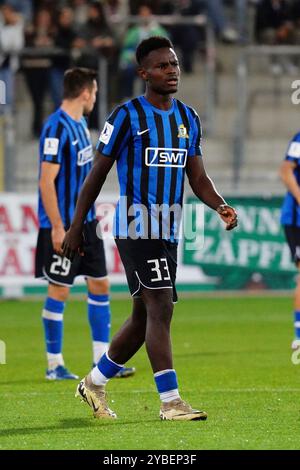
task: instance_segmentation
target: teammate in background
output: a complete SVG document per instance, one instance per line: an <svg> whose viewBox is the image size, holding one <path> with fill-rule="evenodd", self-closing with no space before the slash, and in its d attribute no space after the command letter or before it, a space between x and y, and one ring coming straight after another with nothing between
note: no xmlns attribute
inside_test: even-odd
<svg viewBox="0 0 300 470"><path fill-rule="evenodd" d="M136 56L140 75L146 85L145 96L140 96L116 108L108 119L100 136L94 165L81 191L71 225L62 245L64 255L70 260L82 247L82 233L84 220L98 194L112 165L117 161L121 197L116 210L115 223L115 233L116 243L125 269L130 290L133 297L133 309L132 314L114 337L107 353L103 355L97 365L78 385L77 394L92 407L95 418L115 418L116 414L109 409L105 397L105 385L141 347L145 343L161 402L160 418L167 420L206 420L206 412L195 409L181 399L178 389L176 373L173 367L170 332L173 304L177 299L175 284L179 217L170 211L175 207L179 210L182 206L184 177L186 172L193 191L200 200L219 213L229 231L237 225L237 217L234 209L228 206L218 193L204 169L200 145L201 133L199 118L193 109L170 96L177 91L180 71L177 57L168 38L158 36L143 40L136 49ZM164 203L162 213L158 208Z"/></svg>
<svg viewBox="0 0 300 470"><path fill-rule="evenodd" d="M61 244L72 219L78 195L84 181L92 165L93 151L89 133L84 115L90 113L94 106L97 91L96 72L81 67L67 70L64 77L64 95L61 107L49 117L44 126L40 140L40 163L38 216L40 228L38 238L36 256L36 277L46 279L48 283L48 293L42 315L45 335L48 365L45 378L50 380L79 379L76 375L68 371L64 364L62 352L63 328L63 315L65 304L75 277L79 275L85 275L88 291L87 305L89 322L93 341L93 361L95 365L109 346L110 323L109 284L107 275L103 242L96 235L97 222L94 207L91 206L85 218L84 230L85 242L85 257L77 256L72 265L68 259L62 256ZM119 377L128 376L134 374L134 368L122 368Z"/></svg>
<svg viewBox="0 0 300 470"><path fill-rule="evenodd" d="M281 165L280 170L280 176L288 191L284 200L281 213L281 223L284 229L287 242L290 248L292 257L298 269L300 269L300 131L294 137L290 143L284 160ZM300 347L300 277L298 277L297 284L294 295L294 320L295 336L291 346L294 351Z"/></svg>

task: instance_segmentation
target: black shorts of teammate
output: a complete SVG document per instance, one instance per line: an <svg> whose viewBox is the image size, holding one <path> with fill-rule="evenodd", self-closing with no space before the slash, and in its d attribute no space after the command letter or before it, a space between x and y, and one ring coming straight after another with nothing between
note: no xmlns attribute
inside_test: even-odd
<svg viewBox="0 0 300 470"><path fill-rule="evenodd" d="M284 225L285 236L291 252L292 259L295 263L297 267L300 261L300 227L288 225Z"/></svg>
<svg viewBox="0 0 300 470"><path fill-rule="evenodd" d="M156 289L167 288L172 289L173 295L173 303L177 302L177 294L175 285L177 265L177 245L164 240L142 239L116 239L115 240L123 264L125 269L128 284L132 297L140 297L142 287L149 289Z"/></svg>
<svg viewBox="0 0 300 470"><path fill-rule="evenodd" d="M92 278L100 279L107 276L106 264L103 241L97 237L96 228L98 222L95 220L84 225L84 243L83 248L84 252L84 256L76 255L72 263L66 258L60 256L54 252L51 237L51 229L45 228L41 228L39 231L37 244L35 270L35 277L46 279L51 283L66 286L72 286L75 277L81 275Z"/></svg>

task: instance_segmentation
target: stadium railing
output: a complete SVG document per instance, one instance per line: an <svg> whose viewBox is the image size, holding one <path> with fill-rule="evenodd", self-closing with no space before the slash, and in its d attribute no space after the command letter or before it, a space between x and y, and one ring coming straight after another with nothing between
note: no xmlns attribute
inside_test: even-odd
<svg viewBox="0 0 300 470"><path fill-rule="evenodd" d="M250 116L255 96L264 93L272 93L275 97L286 90L281 87L281 79L284 75L269 73L271 87L267 90L259 84L254 90L249 88L249 77L251 72L250 59L257 61L262 58L270 58L274 56L280 57L291 57L289 56L299 57L300 53L300 46L290 45L248 45L240 48L239 56L236 69L237 83L237 111L236 120L233 133L233 188L239 189L239 184L241 171L245 162L245 153L246 140L248 133ZM254 175L257 179L264 178L263 174ZM291 77L291 84L295 79L295 77ZM287 91L291 94L291 88Z"/></svg>
<svg viewBox="0 0 300 470"><path fill-rule="evenodd" d="M207 136L213 132L214 122L214 114L216 94L215 75L215 35L210 23L205 15L187 16L183 17L178 15L167 16L163 15L155 16L152 17L165 27L180 25L195 25L205 29L204 42L203 46L205 51L205 110L203 114ZM15 133L16 127L14 112L8 105L4 105L4 112L0 113L2 117L0 120L0 160L0 168L3 167L2 176L2 185L1 190L10 191L15 190L16 184L16 160L17 158ZM98 69L99 81L101 84L101 98L98 105L98 112L100 127L103 124L108 113L108 92L110 84L108 81L108 62L106 57L97 51L98 61ZM57 48L27 48L22 49L19 57L33 57L37 56L52 57L62 55L66 55L66 52L72 55L72 51L67 51ZM115 22L131 24L141 23L143 20L136 16L129 16L125 18L118 18ZM93 52L90 47L88 49L89 54ZM87 52L83 48L82 52Z"/></svg>

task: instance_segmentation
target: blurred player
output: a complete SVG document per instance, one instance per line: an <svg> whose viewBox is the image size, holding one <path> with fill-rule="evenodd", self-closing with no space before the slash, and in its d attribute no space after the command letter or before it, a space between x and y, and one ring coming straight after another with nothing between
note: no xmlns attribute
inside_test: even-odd
<svg viewBox="0 0 300 470"><path fill-rule="evenodd" d="M284 160L281 165L280 170L280 176L288 191L285 197L281 213L281 222L283 226L292 257L298 269L300 269L300 133L297 133L290 143ZM294 322L295 336L291 346L294 351L300 347L300 276L298 278L294 296Z"/></svg>
<svg viewBox="0 0 300 470"><path fill-rule="evenodd" d="M87 307L93 342L93 361L95 365L107 349L109 344L110 324L109 286L107 275L103 242L96 235L97 222L94 207L90 207L85 219L84 229L85 245L85 257L77 256L72 264L61 252L61 244L72 219L78 195L84 181L92 165L93 151L89 133L84 115L91 112L95 103L97 90L96 73L90 69L76 68L66 71L64 78L64 97L61 107L49 117L44 126L40 140L39 206L38 211L40 229L38 237L36 256L36 277L46 279L48 283L48 294L42 314L45 335L48 365L45 378L51 380L74 379L79 378L65 367L62 352L63 328L63 315L65 304L75 277L79 275L85 275L88 290ZM134 374L134 368L124 368L119 373L120 377Z"/></svg>
<svg viewBox="0 0 300 470"><path fill-rule="evenodd" d="M205 420L207 416L205 412L193 408L181 399L178 389L176 373L173 367L170 332L173 304L177 299L175 284L179 219L171 210L172 206L180 209L182 205L184 177L186 171L193 191L205 204L218 211L230 231L237 223L236 213L216 191L203 166L200 144L201 130L198 116L194 110L170 96L177 91L180 71L177 57L169 40L163 37L152 37L141 42L137 48L136 55L140 75L146 85L146 94L117 107L110 116L100 136L96 158L93 168L86 181L79 197L71 227L67 233L63 245L64 256L71 258L81 249L83 222L100 190L111 167L117 161L120 190L120 199L116 210L115 225L116 243L125 269L130 290L133 297L133 310L131 315L113 339L108 352L104 354L95 368L78 385L77 394L91 406L96 417L115 418L116 414L108 408L105 398L105 385L141 347L145 343L161 402L160 418L166 420ZM158 205L163 207L162 212L158 211Z"/></svg>

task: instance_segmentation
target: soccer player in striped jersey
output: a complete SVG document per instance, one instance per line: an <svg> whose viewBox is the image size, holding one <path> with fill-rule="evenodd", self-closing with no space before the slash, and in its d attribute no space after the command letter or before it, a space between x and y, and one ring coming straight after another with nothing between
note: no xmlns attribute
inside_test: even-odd
<svg viewBox="0 0 300 470"><path fill-rule="evenodd" d="M85 182L79 197L71 226L65 237L62 248L64 255L71 259L81 246L83 222L90 208L98 194L112 165L116 160L120 187L120 199L117 207L114 227L116 243L125 268L129 287L133 298L133 309L132 314L114 337L107 353L103 355L95 368L78 385L77 394L92 407L95 417L115 418L116 414L108 408L105 398L105 385L139 349L145 343L161 403L160 418L167 420L206 420L206 412L193 408L182 400L178 388L176 371L173 366L170 332L173 304L177 299L175 284L178 234L182 202L185 173L196 196L211 208L217 211L226 224L226 229L231 230L237 225L237 214L218 193L204 169L200 144L201 130L198 115L193 109L171 96L177 91L180 71L177 56L170 41L166 38L157 36L142 41L137 48L136 55L140 75L146 86L146 94L119 106L108 119L100 136L96 158L92 169Z"/></svg>
<svg viewBox="0 0 300 470"><path fill-rule="evenodd" d="M95 365L109 346L110 322L109 285L107 275L103 242L96 235L97 222L94 207L90 208L85 218L84 230L85 236L85 257L78 255L72 264L68 259L62 256L61 245L66 231L69 227L73 216L78 195L85 179L92 166L93 154L92 144L84 115L90 113L94 107L97 90L96 73L90 69L76 68L66 71L64 79L64 97L61 107L49 117L44 126L40 140L39 204L38 211L40 229L38 237L36 256L36 277L46 279L48 283L48 293L42 315L45 334L48 367L46 373L47 380L79 379L76 375L68 371L64 364L62 352L63 326L63 312L74 278L79 275L85 275L88 289L87 308L93 343L93 361ZM117 376L122 377L134 374L134 368L123 368Z"/></svg>
<svg viewBox="0 0 300 470"><path fill-rule="evenodd" d="M300 133L297 133L289 144L285 159L282 163L280 169L280 175L283 182L288 190L283 203L281 214L281 223L284 229L287 242L291 252L292 258L295 263L297 268L300 269ZM298 278L294 296L294 328L295 334L291 346L294 351L300 348L300 278Z"/></svg>

